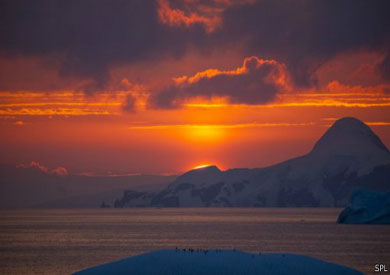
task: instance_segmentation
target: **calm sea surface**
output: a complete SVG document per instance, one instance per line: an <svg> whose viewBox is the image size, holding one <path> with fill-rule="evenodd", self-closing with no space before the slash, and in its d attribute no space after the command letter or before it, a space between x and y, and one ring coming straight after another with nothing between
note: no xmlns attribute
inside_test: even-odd
<svg viewBox="0 0 390 275"><path fill-rule="evenodd" d="M208 208L204 209L108 209L36 210L0 211L0 274L68 274L87 267L157 249L178 247L236 249L251 252L284 252L304 254L356 268L368 274L374 273L374 264L379 263L386 263L390 270L390 226L374 225L338 225L335 221L341 209L309 209L305 208L285 209L278 208L268 209Z"/></svg>

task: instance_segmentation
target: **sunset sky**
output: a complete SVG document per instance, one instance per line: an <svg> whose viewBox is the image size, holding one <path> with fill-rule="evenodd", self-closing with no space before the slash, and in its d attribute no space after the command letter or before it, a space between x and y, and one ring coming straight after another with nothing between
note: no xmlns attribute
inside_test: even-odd
<svg viewBox="0 0 390 275"><path fill-rule="evenodd" d="M150 173L162 174L179 173L203 164L216 164L222 169L241 167L264 167L308 152L335 119L347 116L357 117L369 125L380 137L386 146L390 147L390 0L339 0L335 1L309 0L282 1L278 0L158 0L154 1L132 0L67 0L10 0L0 2L0 163L19 165L34 162L53 169L61 166L71 173L105 174Z"/></svg>

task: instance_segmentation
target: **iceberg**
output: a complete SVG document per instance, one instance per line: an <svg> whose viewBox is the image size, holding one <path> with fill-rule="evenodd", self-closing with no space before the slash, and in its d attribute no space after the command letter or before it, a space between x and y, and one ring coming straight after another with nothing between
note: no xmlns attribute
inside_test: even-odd
<svg viewBox="0 0 390 275"><path fill-rule="evenodd" d="M364 189L359 189L354 192L351 199L351 202L340 214L337 221L338 223L355 224L390 224L390 192L382 192L374 190Z"/></svg>

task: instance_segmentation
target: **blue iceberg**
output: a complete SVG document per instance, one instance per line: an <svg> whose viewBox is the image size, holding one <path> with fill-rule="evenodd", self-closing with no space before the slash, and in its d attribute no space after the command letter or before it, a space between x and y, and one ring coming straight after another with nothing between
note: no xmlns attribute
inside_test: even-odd
<svg viewBox="0 0 390 275"><path fill-rule="evenodd" d="M338 223L355 224L390 224L390 192L382 192L373 190L363 189L358 190L352 195L351 202L340 214L337 221Z"/></svg>

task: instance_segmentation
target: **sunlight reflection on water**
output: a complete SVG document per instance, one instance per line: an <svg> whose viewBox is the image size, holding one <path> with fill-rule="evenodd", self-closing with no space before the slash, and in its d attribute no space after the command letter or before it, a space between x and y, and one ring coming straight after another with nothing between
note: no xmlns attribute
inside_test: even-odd
<svg viewBox="0 0 390 275"><path fill-rule="evenodd" d="M87 267L157 249L179 247L235 249L251 252L285 252L309 255L325 260L350 266L370 274L376 263L390 263L390 226L372 225L341 225L334 223L341 209L320 209L298 208L293 209L273 208L264 209L258 208L249 209L241 208L207 208L203 209L98 209L34 210L0 211L0 274L67 274Z"/></svg>

